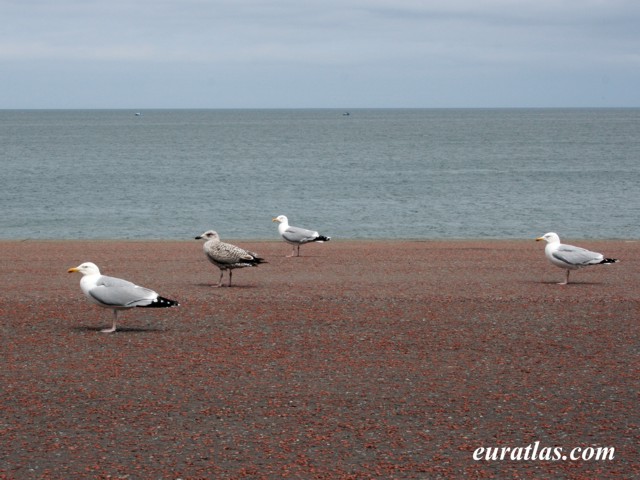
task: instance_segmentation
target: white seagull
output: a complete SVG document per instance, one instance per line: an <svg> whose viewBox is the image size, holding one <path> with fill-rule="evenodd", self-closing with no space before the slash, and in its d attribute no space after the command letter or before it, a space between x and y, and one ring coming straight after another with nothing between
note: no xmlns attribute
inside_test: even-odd
<svg viewBox="0 0 640 480"><path fill-rule="evenodd" d="M300 256L300 246L305 243L316 242L321 243L330 240L331 237L324 236L315 231L289 225L288 219L285 215L280 215L272 219L273 222L279 222L278 230L283 239L288 243L292 244L292 254L287 257Z"/></svg>
<svg viewBox="0 0 640 480"><path fill-rule="evenodd" d="M617 263L617 259L606 258L600 253L594 252L583 248L565 244L561 244L559 236L555 232L550 232L536 239L536 241L546 241L545 254L549 261L553 264L566 270L566 277L565 281L558 284L563 285L568 284L569 280L570 271L585 267L591 265Z"/></svg>
<svg viewBox="0 0 640 480"><path fill-rule="evenodd" d="M113 324L111 328L100 330L105 333L111 333L116 331L117 315L118 310L127 309L135 307L154 308L162 308L178 306L179 302L162 297L154 291L137 285L127 280L101 275L99 268L93 263L87 262L69 269L67 273L78 272L83 274L80 284L81 289L90 301L102 307L113 309L114 315Z"/></svg>
<svg viewBox="0 0 640 480"><path fill-rule="evenodd" d="M266 261L255 253L249 251L228 243L222 242L217 232L210 230L194 238L197 239L205 239L203 246L203 250L208 260L220 269L220 276L219 281L216 287L222 287L223 274L225 270L229 270L229 282L228 286L231 287L232 277L232 270L236 268L240 268L256 266L262 263L266 263Z"/></svg>

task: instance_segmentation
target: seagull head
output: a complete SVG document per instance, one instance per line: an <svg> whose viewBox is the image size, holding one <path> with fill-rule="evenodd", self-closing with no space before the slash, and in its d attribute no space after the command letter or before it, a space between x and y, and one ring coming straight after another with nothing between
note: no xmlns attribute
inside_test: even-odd
<svg viewBox="0 0 640 480"><path fill-rule="evenodd" d="M560 243L560 239L558 235L556 233L552 232L548 232L541 237L536 238L536 241L540 241L544 240L548 243Z"/></svg>
<svg viewBox="0 0 640 480"><path fill-rule="evenodd" d="M286 216L282 215L280 215L272 219L272 222L276 222L281 223L288 224L288 220Z"/></svg>
<svg viewBox="0 0 640 480"><path fill-rule="evenodd" d="M194 238L197 239L203 239L210 240L215 239L220 240L219 236L216 231L210 230L209 230Z"/></svg>
<svg viewBox="0 0 640 480"><path fill-rule="evenodd" d="M93 275L95 274L99 275L100 273L98 266L91 262L85 262L76 267L70 268L67 273L79 272L85 275Z"/></svg>

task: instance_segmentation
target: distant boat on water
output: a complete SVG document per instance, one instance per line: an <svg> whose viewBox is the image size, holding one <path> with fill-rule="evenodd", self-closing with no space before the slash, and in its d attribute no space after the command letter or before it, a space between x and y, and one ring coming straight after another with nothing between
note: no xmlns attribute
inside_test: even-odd
<svg viewBox="0 0 640 480"><path fill-rule="evenodd" d="M345 116L350 116L350 112L346 111L345 113L344 111L342 115Z"/></svg>
<svg viewBox="0 0 640 480"><path fill-rule="evenodd" d="M135 115L136 116L142 116L144 115L140 112L136 112Z"/></svg>

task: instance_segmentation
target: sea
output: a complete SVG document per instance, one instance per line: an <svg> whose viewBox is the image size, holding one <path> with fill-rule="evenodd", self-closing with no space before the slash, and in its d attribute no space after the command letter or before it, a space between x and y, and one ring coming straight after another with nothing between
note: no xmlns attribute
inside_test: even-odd
<svg viewBox="0 0 640 480"><path fill-rule="evenodd" d="M224 239L279 240L273 217L287 214L291 225L309 228L336 239L531 239L553 230L563 238L614 239L640 239L640 108L612 109L386 109L162 110L0 110L0 239L99 239L188 240L212 228Z"/></svg>

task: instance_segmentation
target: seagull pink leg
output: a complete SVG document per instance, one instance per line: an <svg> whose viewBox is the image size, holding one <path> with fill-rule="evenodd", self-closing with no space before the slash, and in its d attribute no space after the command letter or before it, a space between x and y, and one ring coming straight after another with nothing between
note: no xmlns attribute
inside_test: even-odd
<svg viewBox="0 0 640 480"><path fill-rule="evenodd" d="M220 270L220 275L218 284L213 287L222 287L223 275L224 271L222 270Z"/></svg>
<svg viewBox="0 0 640 480"><path fill-rule="evenodd" d="M570 270L568 268L566 271L566 277L564 282L559 283L559 285L567 285L569 281Z"/></svg>
<svg viewBox="0 0 640 480"><path fill-rule="evenodd" d="M102 333L112 333L116 331L117 314L117 310L115 308L114 311L114 316L113 323L111 328L101 330Z"/></svg>

